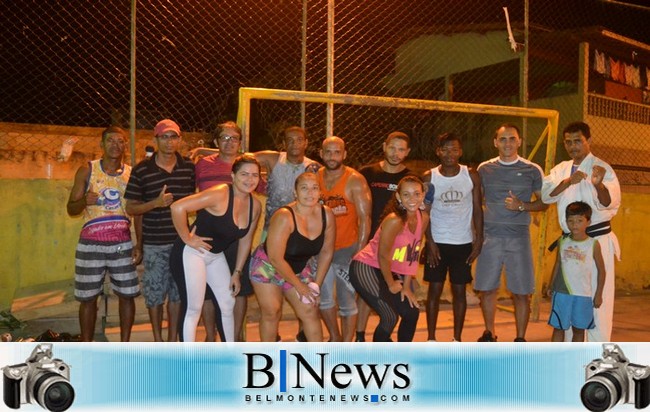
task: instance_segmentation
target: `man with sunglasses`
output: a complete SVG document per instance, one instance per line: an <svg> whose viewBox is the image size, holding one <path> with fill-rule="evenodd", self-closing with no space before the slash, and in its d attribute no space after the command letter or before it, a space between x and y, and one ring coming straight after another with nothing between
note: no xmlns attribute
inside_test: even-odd
<svg viewBox="0 0 650 412"><path fill-rule="evenodd" d="M142 228L136 231L138 247L143 250L144 272L142 280L143 292L151 323L155 342L163 342L162 335L163 306L167 297L168 341L177 341L180 306L180 296L175 283L172 278L169 262L170 253L177 234L172 222L170 208L171 202L195 193L195 168L193 163L180 155L178 151L181 143L181 133L179 125L170 119L163 119L154 128L155 142L158 150L150 157L140 162L133 168L126 190L126 211L131 215L143 215Z"/></svg>

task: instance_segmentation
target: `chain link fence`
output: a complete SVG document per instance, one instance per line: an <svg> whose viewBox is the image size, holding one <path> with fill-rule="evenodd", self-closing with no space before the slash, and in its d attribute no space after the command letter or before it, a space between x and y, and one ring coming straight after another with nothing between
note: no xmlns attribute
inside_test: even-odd
<svg viewBox="0 0 650 412"><path fill-rule="evenodd" d="M187 148L212 141L208 136L218 122L236 118L238 88L244 86L327 92L329 83L337 93L443 100L474 103L554 108L561 112L560 127L573 120L584 119L594 127L594 152L615 164L632 184L650 185L650 85L650 35L647 31L648 9L599 0L580 1L530 0L527 14L525 1L475 1L452 3L435 0L280 0L266 1L150 0L136 2L136 65L136 130L151 130L157 121L166 117L176 120L188 135ZM129 127L131 72L131 3L124 1L79 2L67 1L1 0L0 53L0 161L32 156L38 150L54 158L62 143L72 135L78 138L74 151L96 156L97 130L111 123ZM334 106L333 131L348 141L349 163L355 167L381 156L381 142L393 129L409 132L414 142L411 158L435 163L432 138L445 131L455 131L465 138L465 162L477 163L495 155L490 142L494 127L503 120L520 122L528 138L528 151L544 126L534 121L411 110L344 106ZM304 124L311 135L310 156L316 157L319 141L327 134L325 105L259 101L252 106L250 150L281 148L280 132L290 124ZM614 64L640 73L622 78L611 70ZM603 55L607 62L604 72L598 64ZM564 148L558 147L558 158L565 156ZM508 9L510 34L503 7ZM151 135L141 132L143 141Z"/></svg>

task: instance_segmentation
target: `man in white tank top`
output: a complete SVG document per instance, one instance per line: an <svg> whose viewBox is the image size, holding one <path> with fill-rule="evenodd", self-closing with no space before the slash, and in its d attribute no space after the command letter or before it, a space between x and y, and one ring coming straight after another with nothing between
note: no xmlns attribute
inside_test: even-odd
<svg viewBox="0 0 650 412"><path fill-rule="evenodd" d="M436 153L440 160L440 165L426 172L423 178L424 182L430 184L425 202L430 208L431 223L430 230L426 231L427 239L427 263L425 267L424 280L430 282L426 306L427 312L428 341L436 341L435 336L440 299L448 271L450 280L453 299L454 331L453 340L460 341L467 307L466 294L466 285L472 281L471 264L480 253L483 240L483 216L481 204L482 198L480 178L476 171L460 164L459 160L462 155L462 143L459 137L451 132L438 136Z"/></svg>

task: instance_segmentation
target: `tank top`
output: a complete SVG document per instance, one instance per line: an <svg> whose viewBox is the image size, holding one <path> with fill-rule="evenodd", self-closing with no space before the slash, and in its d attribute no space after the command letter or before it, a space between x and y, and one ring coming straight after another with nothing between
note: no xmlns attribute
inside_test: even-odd
<svg viewBox="0 0 650 412"><path fill-rule="evenodd" d="M217 216L204 209L198 210L195 222L192 227L196 226L196 234L200 236L213 238L208 243L212 246L211 253L219 253L224 251L230 245L246 235L250 227L253 215L253 197L249 193L249 209L248 224L246 228L241 229L235 224L233 216L234 197L232 185L228 183L229 195L228 206L226 211L222 216Z"/></svg>
<svg viewBox="0 0 650 412"><path fill-rule="evenodd" d="M350 167L345 166L345 172L339 179L331 189L327 189L324 180L324 168L321 168L318 172L319 183L321 191L320 200L321 204L327 205L332 211L336 220L336 231L335 250L342 249L353 245L358 239L358 221L357 212L354 204L345 194L345 188L348 180L353 171Z"/></svg>
<svg viewBox="0 0 650 412"><path fill-rule="evenodd" d="M265 227L268 227L272 214L281 207L295 200L294 189L296 178L301 174L308 170L315 171L320 167L316 162L306 157L303 158L303 163L296 165L288 162L286 152L280 152L277 162L269 175L267 189L268 197L266 203L266 214Z"/></svg>
<svg viewBox="0 0 650 412"><path fill-rule="evenodd" d="M84 217L85 223L81 231L80 239L102 242L123 242L131 239L129 218L126 213L124 195L132 168L128 165L122 165L121 172L114 175L107 174L103 169L100 159L89 162L90 173L87 184L87 188L91 188L94 192L98 193L99 197L95 205L89 205L84 210Z"/></svg>
<svg viewBox="0 0 650 412"><path fill-rule="evenodd" d="M578 296L593 296L592 283L592 279L598 275L597 269L593 255L593 251L595 244L598 240L590 237L581 241L574 240L569 237L562 237L559 242L559 251L561 259L561 273L557 274L552 290Z"/></svg>
<svg viewBox="0 0 650 412"><path fill-rule="evenodd" d="M421 211L417 212L417 224L414 234L409 229L406 223L403 229L396 237L390 252L391 260L391 272L403 275L412 276L416 275L418 270L420 253L422 246L422 220ZM371 240L353 259L378 269L380 268L379 263L379 242L382 231L381 225Z"/></svg>
<svg viewBox="0 0 650 412"><path fill-rule="evenodd" d="M291 207L287 206L282 208L290 210L294 225L294 229L287 240L284 258L291 267L294 273L300 273L305 267L309 259L314 256L319 254L322 248L324 242L326 225L326 215L325 208L321 206L322 226L321 233L315 239L311 240L299 232L294 212Z"/></svg>
<svg viewBox="0 0 650 412"><path fill-rule="evenodd" d="M434 187L435 193L430 213L431 221L431 231L433 238L436 243L459 245L471 243L473 239L472 223L473 201L472 191L474 186L466 165L460 165L459 173L454 176L448 177L441 174L438 167L431 169L431 183Z"/></svg>

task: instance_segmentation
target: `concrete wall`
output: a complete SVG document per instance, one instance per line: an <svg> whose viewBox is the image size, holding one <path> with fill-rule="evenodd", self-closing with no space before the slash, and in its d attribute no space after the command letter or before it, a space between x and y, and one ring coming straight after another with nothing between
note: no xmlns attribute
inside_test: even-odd
<svg viewBox="0 0 650 412"><path fill-rule="evenodd" d="M81 219L68 217L65 210L68 194L71 187L71 180L42 179L25 180L21 179L3 179L0 184L0 196L3 200L0 205L0 251L0 309L8 308L17 289L72 278L74 274L74 251L82 223ZM617 288L631 290L650 287L650 256L643 247L650 217L650 193L623 193L622 207L613 223L614 230L618 234L624 259L617 264ZM559 234L555 209L552 205L547 238L547 245ZM546 279L555 257L546 251ZM534 226L532 231L535 235L537 231Z"/></svg>
<svg viewBox="0 0 650 412"><path fill-rule="evenodd" d="M0 217L0 310L8 308L15 294L16 290L40 284L74 278L74 254L79 232L83 223L81 218L70 218L66 212L66 205L75 172L79 166L101 155L100 142L102 128L83 128L77 127L0 123ZM152 130L137 130L136 135L136 159L142 159L146 144L154 144ZM63 141L71 137L78 139L71 157L66 161L56 160ZM201 133L184 133L183 152L194 146L206 135Z"/></svg>

